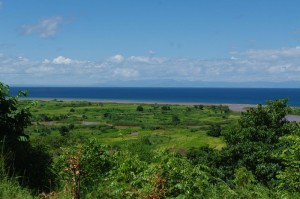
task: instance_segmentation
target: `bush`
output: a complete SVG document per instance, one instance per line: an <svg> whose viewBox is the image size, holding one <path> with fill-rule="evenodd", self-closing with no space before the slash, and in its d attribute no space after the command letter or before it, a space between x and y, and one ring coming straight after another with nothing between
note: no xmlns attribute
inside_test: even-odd
<svg viewBox="0 0 300 199"><path fill-rule="evenodd" d="M140 104L136 109L136 111L138 111L142 112L144 110L142 106Z"/></svg>
<svg viewBox="0 0 300 199"><path fill-rule="evenodd" d="M194 105L194 108L197 109L203 110L204 106L205 105Z"/></svg>
<svg viewBox="0 0 300 199"><path fill-rule="evenodd" d="M170 106L166 105L163 105L161 108L161 110L166 111L171 110Z"/></svg>
<svg viewBox="0 0 300 199"><path fill-rule="evenodd" d="M92 140L88 143L83 145L79 145L68 149L64 149L63 153L58 159L54 167L57 173L61 173L60 177L61 187L65 187L65 185L71 185L72 196L77 196L86 194L92 190L94 186L98 185L100 181L104 179L104 174L108 172L112 167L112 163L108 148L106 146L99 144Z"/></svg>
<svg viewBox="0 0 300 199"><path fill-rule="evenodd" d="M62 136L66 136L69 132L69 128L65 126L61 126L59 129L59 131Z"/></svg>
<svg viewBox="0 0 300 199"><path fill-rule="evenodd" d="M221 126L218 124L215 124L211 125L207 133L208 136L218 137L221 136Z"/></svg>
<svg viewBox="0 0 300 199"><path fill-rule="evenodd" d="M173 125L178 125L180 122L180 120L178 116L177 115L173 115L172 117L172 121Z"/></svg>
<svg viewBox="0 0 300 199"><path fill-rule="evenodd" d="M74 124L69 124L68 128L70 129L68 130L72 130L76 127L75 126Z"/></svg>
<svg viewBox="0 0 300 199"><path fill-rule="evenodd" d="M111 114L107 112L103 114L103 117L106 118L111 118Z"/></svg>

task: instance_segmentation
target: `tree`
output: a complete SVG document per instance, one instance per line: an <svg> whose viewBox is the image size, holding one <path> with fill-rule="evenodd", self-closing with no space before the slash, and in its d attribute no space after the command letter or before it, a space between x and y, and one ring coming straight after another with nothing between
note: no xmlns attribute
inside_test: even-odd
<svg viewBox="0 0 300 199"><path fill-rule="evenodd" d="M207 133L207 135L215 137L217 137L221 136L221 126L218 124L214 124L212 125L211 125Z"/></svg>
<svg viewBox="0 0 300 199"><path fill-rule="evenodd" d="M140 104L138 107L137 105L136 111L138 111L142 112L144 110L142 106Z"/></svg>
<svg viewBox="0 0 300 199"><path fill-rule="evenodd" d="M167 105L163 105L161 108L161 110L165 111L172 110L169 108L171 107Z"/></svg>
<svg viewBox="0 0 300 199"><path fill-rule="evenodd" d="M196 109L203 110L204 109L204 105L194 105L195 110Z"/></svg>
<svg viewBox="0 0 300 199"><path fill-rule="evenodd" d="M31 124L30 118L31 120L30 106L21 106L18 100L19 97L26 96L26 92L19 92L16 97L9 94L9 87L0 82L0 148L3 149L2 153L7 156L4 163L4 167L7 171L8 175L18 175L21 183L36 191L49 190L49 180L53 182L53 176L49 166L52 162L51 156L47 153L47 149L43 146L32 147L29 141L29 136L25 134L25 128Z"/></svg>
<svg viewBox="0 0 300 199"><path fill-rule="evenodd" d="M259 104L257 108L251 108L241 115L238 125L234 127L228 132L223 135L228 146L222 151L222 156L219 161L219 165L224 168L225 176L232 174L234 169L244 166L247 170L251 171L260 182L267 184L276 177L276 173L282 169L283 165L281 160L273 155L276 151L280 150L280 146L279 139L284 135L288 135L292 133L294 129L290 122L286 120L285 116L289 113L290 109L287 105L287 99L279 99L281 100L268 101L266 107Z"/></svg>
<svg viewBox="0 0 300 199"><path fill-rule="evenodd" d="M281 150L277 156L282 159L285 166L285 169L279 172L277 176L280 182L278 188L282 190L288 190L292 192L296 192L300 193L300 139L300 134L299 125L296 131L298 131L296 133L291 135L282 137L281 142L284 146L285 146L283 150Z"/></svg>
<svg viewBox="0 0 300 199"><path fill-rule="evenodd" d="M178 115L173 115L172 117L172 121L173 125L178 125L180 123L180 119Z"/></svg>
<svg viewBox="0 0 300 199"><path fill-rule="evenodd" d="M94 187L94 186L99 184L104 178L104 174L111 170L113 165L112 162L113 157L109 152L109 150L107 146L99 144L94 140L92 140L87 143L79 145L74 146L69 148L63 148L63 152L58 158L54 166L54 170L58 173L60 173L59 178L62 187L65 187L68 183L71 187L72 198L80 198L80 196L90 192Z"/></svg>
<svg viewBox="0 0 300 199"><path fill-rule="evenodd" d="M13 147L19 142L28 140L28 136L24 133L24 129L31 124L30 117L31 119L31 114L28 107L20 107L19 104L18 98L22 96L26 96L26 92L19 92L16 97L9 94L9 86L5 85L0 82L0 142L5 144L7 146L11 146Z"/></svg>
<svg viewBox="0 0 300 199"><path fill-rule="evenodd" d="M62 136L66 136L69 132L69 128L65 126L61 126L59 129L59 131Z"/></svg>

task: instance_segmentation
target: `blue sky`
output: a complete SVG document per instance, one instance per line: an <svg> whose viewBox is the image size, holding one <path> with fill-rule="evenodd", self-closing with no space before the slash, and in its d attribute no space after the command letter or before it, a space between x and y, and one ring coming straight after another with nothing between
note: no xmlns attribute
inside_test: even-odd
<svg viewBox="0 0 300 199"><path fill-rule="evenodd" d="M224 1L218 0L88 0L45 0L41 1L33 0L0 0L0 80L8 84L59 85L100 85L115 81L145 81L158 80L193 81L222 81L226 82L261 81L277 82L282 81L296 81L300 79L300 1L294 0L285 1L277 0L253 0L249 1L231 0Z"/></svg>

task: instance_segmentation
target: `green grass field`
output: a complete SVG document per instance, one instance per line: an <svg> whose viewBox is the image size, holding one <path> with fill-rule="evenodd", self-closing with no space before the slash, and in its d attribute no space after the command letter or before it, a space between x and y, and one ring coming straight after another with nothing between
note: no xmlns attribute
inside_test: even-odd
<svg viewBox="0 0 300 199"><path fill-rule="evenodd" d="M206 134L211 125L219 124L223 131L236 122L240 114L229 111L227 106L198 106L176 105L146 104L129 104L107 103L76 101L78 102L51 100L53 101L35 101L31 109L33 116L32 126L26 129L33 143L47 143L51 148L55 148L65 145L66 139L78 141L93 138L100 142L111 146L118 147L126 146L138 139L146 138L150 141L151 147L158 148L175 149L185 149L207 145L213 148L221 149L224 145L222 137L211 137ZM22 101L22 104L32 103L32 101ZM139 105L143 109L139 111L136 109ZM62 134L62 128L68 129Z"/></svg>

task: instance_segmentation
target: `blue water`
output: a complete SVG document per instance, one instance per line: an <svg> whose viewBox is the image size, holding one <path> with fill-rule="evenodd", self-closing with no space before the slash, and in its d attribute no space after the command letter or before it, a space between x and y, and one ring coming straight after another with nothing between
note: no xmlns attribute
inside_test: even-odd
<svg viewBox="0 0 300 199"><path fill-rule="evenodd" d="M251 104L255 104L260 103L264 104L267 100L271 100L289 97L289 105L294 106L300 106L300 89L290 89L258 88L260 89L252 88L178 88L101 88L89 87L85 88L81 87L11 87L11 93L15 94L20 90L28 90L28 98L39 98L62 99L77 99L110 100L148 101L151 102L191 102L198 103L202 102L207 103L228 103Z"/></svg>

